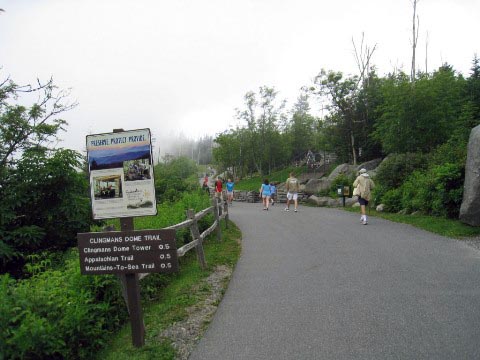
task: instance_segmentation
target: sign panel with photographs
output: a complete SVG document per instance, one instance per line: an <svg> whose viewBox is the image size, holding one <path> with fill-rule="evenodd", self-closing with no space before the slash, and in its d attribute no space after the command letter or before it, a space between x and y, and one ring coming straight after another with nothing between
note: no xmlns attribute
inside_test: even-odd
<svg viewBox="0 0 480 360"><path fill-rule="evenodd" d="M151 136L149 128L129 131L91 135L86 136L93 216L94 219L103 219L152 215L157 214L153 173L153 159L151 145Z"/></svg>

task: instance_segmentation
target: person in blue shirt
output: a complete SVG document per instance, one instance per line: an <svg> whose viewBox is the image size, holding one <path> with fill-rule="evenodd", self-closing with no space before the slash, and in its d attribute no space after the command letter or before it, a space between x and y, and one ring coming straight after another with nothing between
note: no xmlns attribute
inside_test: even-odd
<svg viewBox="0 0 480 360"><path fill-rule="evenodd" d="M228 179L226 184L227 196L227 202L231 205L232 205L234 194L234 182L231 181L231 179Z"/></svg>
<svg viewBox="0 0 480 360"><path fill-rule="evenodd" d="M271 190L270 185L268 179L265 179L260 189L260 194L262 198L263 206L263 210L267 210L268 211L271 193Z"/></svg>
<svg viewBox="0 0 480 360"><path fill-rule="evenodd" d="M272 182L270 183L271 195L271 202L272 206L274 205L276 197L276 183Z"/></svg>

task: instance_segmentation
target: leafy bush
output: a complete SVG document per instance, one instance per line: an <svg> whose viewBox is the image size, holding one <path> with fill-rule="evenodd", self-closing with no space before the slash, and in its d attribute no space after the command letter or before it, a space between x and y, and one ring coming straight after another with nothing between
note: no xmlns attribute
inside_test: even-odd
<svg viewBox="0 0 480 360"><path fill-rule="evenodd" d="M159 202L174 202L180 199L183 192L193 191L199 187L199 183L197 175L197 167L194 161L184 157L181 157L170 160L168 163L162 164L155 165L155 183L156 195Z"/></svg>
<svg viewBox="0 0 480 360"><path fill-rule="evenodd" d="M431 171L432 176L434 180L435 190L437 195L432 204L432 215L446 216L452 218L456 218L458 217L463 195L464 167L457 164L445 163L447 164L435 166Z"/></svg>
<svg viewBox="0 0 480 360"><path fill-rule="evenodd" d="M426 169L428 165L428 156L424 154L414 153L407 153L405 154L394 154L390 155L383 161L379 167L375 178L385 192L392 189L400 187L406 178L414 171L418 169Z"/></svg>
<svg viewBox="0 0 480 360"><path fill-rule="evenodd" d="M32 358L71 359L84 359L91 358L94 351L104 346L110 333L126 320L127 314L117 281L113 276L84 276L80 274L79 258L77 250L72 250L68 255L63 269L51 269L37 273L29 279L15 281L8 275L0 275L0 319L2 323L0 334L0 358L17 359Z"/></svg>
<svg viewBox="0 0 480 360"><path fill-rule="evenodd" d="M385 210L389 212L397 212L401 210L402 208L402 193L400 188L395 188L387 191L383 194L381 203L382 202L385 206Z"/></svg>
<svg viewBox="0 0 480 360"><path fill-rule="evenodd" d="M387 211L397 211L404 209L409 213L416 211L437 216L454 218L458 217L460 206L462 201L464 172L463 167L456 164L447 163L442 165L437 165L425 171L414 171L399 188L389 190L383 196L382 201L386 206Z"/></svg>
<svg viewBox="0 0 480 360"><path fill-rule="evenodd" d="M350 187L350 195L351 195L353 191L352 189L352 185L355 179L354 176L348 176L344 174L340 174L335 178L330 187L328 193L329 196L333 197L337 197L338 195L337 190L337 186L341 185Z"/></svg>
<svg viewBox="0 0 480 360"><path fill-rule="evenodd" d="M25 151L14 167L6 169L5 176L0 179L0 197L2 201L0 205L0 272L19 273L26 256L44 250L64 250L76 244L76 233L88 231L92 222L88 191L88 183L85 175L77 171L82 165L82 159L79 153L71 150L63 150L49 151L43 148L35 148Z"/></svg>

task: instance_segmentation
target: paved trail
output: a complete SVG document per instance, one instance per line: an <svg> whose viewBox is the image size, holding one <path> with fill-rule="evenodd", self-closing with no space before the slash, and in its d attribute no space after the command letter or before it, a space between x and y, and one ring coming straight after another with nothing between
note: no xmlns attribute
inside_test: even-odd
<svg viewBox="0 0 480 360"><path fill-rule="evenodd" d="M270 211L261 211L261 204L234 203L229 216L243 232L243 251L225 296L207 332L191 356L190 360L267 359L480 359L480 252L458 241L434 235L407 225L371 218L368 227L359 224L359 215L333 209L300 207L298 213L284 211L284 206L275 205Z"/></svg>

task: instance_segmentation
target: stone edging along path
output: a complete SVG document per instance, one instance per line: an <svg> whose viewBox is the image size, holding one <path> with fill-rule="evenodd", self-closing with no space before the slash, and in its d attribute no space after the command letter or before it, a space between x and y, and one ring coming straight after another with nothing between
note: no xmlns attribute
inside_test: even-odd
<svg viewBox="0 0 480 360"><path fill-rule="evenodd" d="M208 324L213 317L227 286L233 270L227 266L223 265L218 267L208 277L193 288L192 293L200 290L206 283L210 288L207 297L202 301L186 309L189 316L185 319L170 326L159 335L160 339L170 340L177 353L176 359L187 360L199 339L203 336Z"/></svg>

